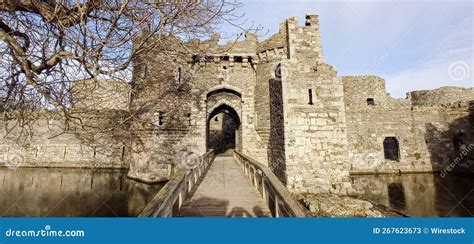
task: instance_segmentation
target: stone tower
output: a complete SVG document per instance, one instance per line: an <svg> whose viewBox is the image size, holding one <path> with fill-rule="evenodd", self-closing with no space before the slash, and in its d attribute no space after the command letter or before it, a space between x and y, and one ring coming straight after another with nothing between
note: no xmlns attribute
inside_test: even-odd
<svg viewBox="0 0 474 244"><path fill-rule="evenodd" d="M258 55L262 58L259 64L261 68L257 74L257 86L264 86L268 84L269 92L267 97L257 93L255 98L268 97L270 137L268 149L269 164L282 181L286 183L288 188L298 192L326 192L345 193L350 187L348 180L347 143L347 129L345 115L343 87L342 79L338 78L335 68L324 61L320 36L318 15L307 15L305 25L300 27L297 18L293 17L281 24L279 33L262 43L261 47L268 47ZM276 46L273 50L268 50L272 43Z"/></svg>

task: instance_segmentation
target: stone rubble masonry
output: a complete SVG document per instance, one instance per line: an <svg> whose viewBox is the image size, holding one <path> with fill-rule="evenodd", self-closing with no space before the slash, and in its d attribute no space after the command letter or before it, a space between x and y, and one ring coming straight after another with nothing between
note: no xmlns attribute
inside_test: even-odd
<svg viewBox="0 0 474 244"><path fill-rule="evenodd" d="M78 109L105 109L128 110L131 89L130 85L118 80L90 80L84 80L76 81L72 89L73 106Z"/></svg>
<svg viewBox="0 0 474 244"><path fill-rule="evenodd" d="M296 16L280 24L279 32L261 42L255 35L247 34L244 40L219 45L219 35L200 43L211 51L204 54L197 54L192 57L177 57L174 63L158 51L151 51L147 57L137 61L134 67L131 91L117 93L96 105L93 99L106 97L107 91L116 91L113 85L106 85L88 99L78 87L79 105L88 107L92 101L99 111L120 110L128 107L137 113L130 130L136 140L130 141L132 150L111 150L115 156L105 157L102 166L129 167L129 177L151 182L168 179L172 167L192 167L192 158L204 154L208 148L209 118L225 110L237 114L241 123L236 132L236 143L239 150L271 168L292 192L350 194L353 190L348 174L416 172L428 172L440 170L449 165L469 143L474 143L473 122L474 88L444 87L429 91L408 92L406 99L396 99L387 94L384 79L374 76L338 76L336 69L325 61L323 55L318 15L306 15L304 25L300 25ZM55 162L60 165L86 165L81 162L93 162L88 146L71 135L63 135L49 140L47 135L54 133L44 125L38 125L36 134L27 151L31 162ZM386 137L395 137L399 144L399 160L386 160L384 154L383 142ZM460 165L459 169L472 166L472 152ZM38 149L41 144L59 145L57 149ZM13 142L3 139L1 146L13 147ZM175 78L178 69L182 71L183 83ZM120 149L122 144L110 143Z"/></svg>
<svg viewBox="0 0 474 244"><path fill-rule="evenodd" d="M127 169L128 165L124 160L125 157L124 144L114 138L114 134L100 135L99 133L95 134L96 138L93 142L90 139L91 134L85 132L80 130L71 130L65 133L63 121L49 112L39 111L29 116L38 118L28 125L28 128L23 128L17 125L17 119L5 120L4 116L1 121L2 125L0 148L0 165L16 168L19 167L48 167L71 168L120 168ZM115 120L116 116L120 116L121 112L98 110L90 119L99 124L108 124ZM5 132L10 130L10 134ZM107 114L103 117L101 114Z"/></svg>
<svg viewBox="0 0 474 244"><path fill-rule="evenodd" d="M408 93L406 99L394 99L386 93L384 80L375 76L347 76L342 78L344 83L345 103L347 120L349 145L349 159L352 173L385 173L438 171L444 169L458 157L462 151L456 149L453 144L457 137L466 146L474 142L473 126L469 122L469 118L472 114L474 95L474 88L444 87L430 91L417 91ZM400 157L397 161L384 159L383 141L385 137L394 137L399 141ZM472 154L464 160L464 166L473 164ZM367 105L367 98L373 98L374 105ZM458 166L457 170L463 168Z"/></svg>
<svg viewBox="0 0 474 244"><path fill-rule="evenodd" d="M454 102L459 101L468 101L474 99L474 88L445 87L432 90L414 91L407 94L407 95L412 102L412 106L440 106Z"/></svg>

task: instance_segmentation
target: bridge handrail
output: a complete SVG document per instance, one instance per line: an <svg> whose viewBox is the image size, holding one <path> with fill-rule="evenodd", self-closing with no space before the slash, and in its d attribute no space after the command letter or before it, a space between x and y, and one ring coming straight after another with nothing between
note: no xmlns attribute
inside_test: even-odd
<svg viewBox="0 0 474 244"><path fill-rule="evenodd" d="M155 196L152 200L142 211L137 217L173 217L178 213L184 201L189 193L193 188L200 177L210 165L215 156L213 150L210 150L199 158L199 163L194 167L188 170L179 168L175 170L170 179L160 191Z"/></svg>
<svg viewBox="0 0 474 244"><path fill-rule="evenodd" d="M251 180L251 184L259 191L262 197L266 202L270 209L274 217L305 217L309 216L306 209L296 201L288 190L270 169L270 168L260 163L246 155L238 151L234 151L234 155L236 159L242 167L246 176Z"/></svg>

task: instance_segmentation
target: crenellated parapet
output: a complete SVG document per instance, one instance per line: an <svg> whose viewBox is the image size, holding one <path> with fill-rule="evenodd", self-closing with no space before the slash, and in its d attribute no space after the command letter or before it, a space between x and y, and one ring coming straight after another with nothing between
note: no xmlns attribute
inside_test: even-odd
<svg viewBox="0 0 474 244"><path fill-rule="evenodd" d="M235 67L241 67L245 68L248 67L252 67L257 64L258 64L258 60L256 56L247 54L223 54L225 55L217 54L209 54L204 56L198 55L194 55L190 63L192 67L211 68L209 69L220 68L224 70L231 69Z"/></svg>
<svg viewBox="0 0 474 244"><path fill-rule="evenodd" d="M194 55L193 61L206 62L219 60L235 62L244 61L249 61L253 64L260 62L265 63L277 60L288 59L300 60L302 62L312 61L310 62L323 61L323 57L320 33L319 20L317 15L310 14L305 17L305 25L299 25L297 16L290 18L281 23L278 32L267 39L260 42L254 34L247 33L244 40L240 41L238 40L229 42L223 45L219 45L219 36L213 36L210 40L202 42L207 47L208 53Z"/></svg>

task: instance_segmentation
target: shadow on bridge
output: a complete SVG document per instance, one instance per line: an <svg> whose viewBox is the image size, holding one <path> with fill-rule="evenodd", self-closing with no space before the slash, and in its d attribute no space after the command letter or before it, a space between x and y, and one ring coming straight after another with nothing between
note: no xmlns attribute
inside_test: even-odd
<svg viewBox="0 0 474 244"><path fill-rule="evenodd" d="M184 206L181 212L177 217L227 217L231 218L236 217L270 217L266 211L259 206L255 206L250 210L244 207L233 207L229 212L229 205L230 205L228 200L206 197L201 197L201 198L191 201Z"/></svg>
<svg viewBox="0 0 474 244"><path fill-rule="evenodd" d="M181 211L177 216L186 217L271 217L271 213L263 200L259 196L257 191L253 189L246 178L233 157L228 157L218 156L205 174L201 177L200 182L197 183L198 187L192 191L183 205Z"/></svg>

